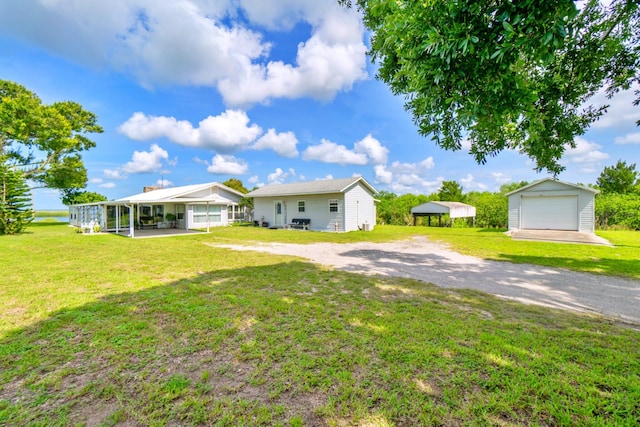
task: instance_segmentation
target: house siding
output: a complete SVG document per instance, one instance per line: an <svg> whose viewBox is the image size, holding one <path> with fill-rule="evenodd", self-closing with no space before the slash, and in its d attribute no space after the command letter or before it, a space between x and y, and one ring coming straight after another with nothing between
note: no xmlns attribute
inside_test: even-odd
<svg viewBox="0 0 640 427"><path fill-rule="evenodd" d="M594 195L586 191L582 190L579 195L579 207L578 205L579 213L579 231L583 232L594 233L595 231L595 199Z"/></svg>
<svg viewBox="0 0 640 427"><path fill-rule="evenodd" d="M274 206L275 202L280 201L284 203L283 219L284 225L290 224L293 218L307 218L311 220L310 229L320 231L344 231L344 218L345 206L343 193L336 194L314 195L302 195L278 197L262 197L254 199L254 219L268 222L270 226L275 224L275 211ZM337 214L329 211L329 200L337 198L339 207ZM305 201L305 213L298 212L298 201Z"/></svg>
<svg viewBox="0 0 640 427"><path fill-rule="evenodd" d="M509 196L508 201L508 230L515 230L520 228L520 218L521 198L520 194L517 194Z"/></svg>
<svg viewBox="0 0 640 427"><path fill-rule="evenodd" d="M344 194L345 202L344 201L345 208L344 231L351 231L361 229L366 224L371 231L375 227L376 219L376 208L374 200L369 191L360 183L356 183L353 187L347 190Z"/></svg>

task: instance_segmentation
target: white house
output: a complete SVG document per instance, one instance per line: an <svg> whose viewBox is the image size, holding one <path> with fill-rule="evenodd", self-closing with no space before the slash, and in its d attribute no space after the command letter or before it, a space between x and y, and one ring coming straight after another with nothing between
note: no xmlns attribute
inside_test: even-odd
<svg viewBox="0 0 640 427"><path fill-rule="evenodd" d="M286 228L295 223L308 223L308 229L320 231L337 231L372 230L376 222L376 206L374 197L378 192L362 177L313 181L285 184L278 184L265 186L248 193L246 197L253 197L254 203L254 219L264 223L270 227L281 228Z"/></svg>
<svg viewBox="0 0 640 427"><path fill-rule="evenodd" d="M85 228L98 224L102 230L118 232L129 229L129 236L134 237L136 229L154 228L207 229L211 227L227 225L233 221L238 205L244 194L219 183L218 182L159 189L147 187L145 192L111 201L74 205L69 206L69 224Z"/></svg>
<svg viewBox="0 0 640 427"><path fill-rule="evenodd" d="M565 230L594 233L595 227L595 196L598 190L549 178L545 178L506 194L508 198L508 224L509 230L529 229L548 230Z"/></svg>

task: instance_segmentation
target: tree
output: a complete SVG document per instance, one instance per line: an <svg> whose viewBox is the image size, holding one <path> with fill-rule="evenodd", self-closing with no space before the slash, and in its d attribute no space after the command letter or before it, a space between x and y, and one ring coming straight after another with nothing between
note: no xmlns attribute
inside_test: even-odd
<svg viewBox="0 0 640 427"><path fill-rule="evenodd" d="M575 147L574 137L582 133L606 111L606 107L582 107L598 90L605 89L609 96L640 81L640 10L637 0L587 1L579 10L573 0L522 1L498 0L489 2L482 0L454 1L356 0L363 14L365 24L372 32L370 52L373 61L379 63L378 77L389 86L392 93L406 97L406 107L412 114L421 135L431 137L437 145L449 150L459 150L465 137L471 144L470 152L479 164L505 149L516 149L533 159L536 171L547 170L555 175L565 168L558 162L567 148ZM338 0L341 4L351 6L351 0Z"/></svg>
<svg viewBox="0 0 640 427"><path fill-rule="evenodd" d="M224 185L235 190L240 192L244 194L246 194L250 191L243 185L242 181L236 178L231 178L226 181L222 183Z"/></svg>
<svg viewBox="0 0 640 427"><path fill-rule="evenodd" d="M512 182L501 185L499 193L503 195L516 190L522 187L529 185L529 182L525 181L522 181L518 182Z"/></svg>
<svg viewBox="0 0 640 427"><path fill-rule="evenodd" d="M0 235L14 234L22 232L25 228L33 219L33 212L31 206L31 199L30 190L25 180L21 171L13 169L0 161Z"/></svg>
<svg viewBox="0 0 640 427"><path fill-rule="evenodd" d="M108 200L106 196L98 193L86 191L81 191L78 189L67 189L62 191L62 203L66 205L81 204L99 202Z"/></svg>
<svg viewBox="0 0 640 427"><path fill-rule="evenodd" d="M22 172L23 179L28 179L36 185L59 189L83 188L86 184L87 174L80 153L95 146L95 142L86 137L86 133L102 133L102 129L97 123L97 119L94 114L83 109L81 105L72 101L57 102L50 105L43 104L35 94L18 84L0 79L0 157L4 165Z"/></svg>
<svg viewBox="0 0 640 427"><path fill-rule="evenodd" d="M440 201L456 202L464 202L465 198L464 194L463 194L461 185L455 181L443 181L441 186L438 192L438 196Z"/></svg>
<svg viewBox="0 0 640 427"><path fill-rule="evenodd" d="M243 185L242 181L236 178L231 178L224 182L223 181L223 185L245 194L249 193L249 190ZM253 198L242 197L239 203L239 207L244 208L253 209Z"/></svg>
<svg viewBox="0 0 640 427"><path fill-rule="evenodd" d="M475 226L483 228L507 228L508 220L508 199L503 194L486 192L470 192L467 196L467 202L476 208Z"/></svg>
<svg viewBox="0 0 640 427"><path fill-rule="evenodd" d="M619 160L618 161L615 166L605 167L596 180L596 184L603 193L612 193L623 194L636 193L640 184L639 174L636 170L636 165L634 164L627 165L625 161Z"/></svg>

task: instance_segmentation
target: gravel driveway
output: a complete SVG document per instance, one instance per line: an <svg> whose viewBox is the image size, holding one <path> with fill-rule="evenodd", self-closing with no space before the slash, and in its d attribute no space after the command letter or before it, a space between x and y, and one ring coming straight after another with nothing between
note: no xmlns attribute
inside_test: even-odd
<svg viewBox="0 0 640 427"><path fill-rule="evenodd" d="M578 311L589 312L640 324L640 281L630 280L533 265L483 260L452 251L442 244L431 242L423 236L410 240L382 243L356 243L350 244L318 243L305 245L272 243L249 246L235 245L211 245L245 251L258 251L306 258L316 263L331 266L337 269L364 274L412 278L431 283L444 288L462 288L473 289L493 294L500 297L525 303Z"/></svg>

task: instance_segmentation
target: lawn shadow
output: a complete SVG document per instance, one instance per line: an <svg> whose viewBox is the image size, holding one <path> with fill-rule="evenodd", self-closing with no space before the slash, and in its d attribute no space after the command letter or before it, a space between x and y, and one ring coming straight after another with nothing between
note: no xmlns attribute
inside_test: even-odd
<svg viewBox="0 0 640 427"><path fill-rule="evenodd" d="M140 291L108 295L78 307L62 309L33 325L11 332L0 341L0 424L15 425L215 425L388 425L433 424L446 418L456 425L472 414L479 414L478 423L486 423L488 393L509 393L509 369L499 375L494 390L485 390L486 378L477 377L479 369L487 373L497 371L490 353L530 346L532 335L542 343L558 341L561 335L547 341L545 334L561 334L570 326L577 333L604 340L602 333L591 333L612 327L592 319L523 306L479 293L444 291L422 282L392 278L370 277L326 269L310 263L293 261L267 265L209 271ZM561 385L555 373L568 362L539 348L533 363L545 362L537 380ZM523 422L530 416L520 400L510 415ZM375 251L376 258L391 268L385 251ZM409 256L400 261L404 265L421 262L417 257ZM441 270L455 275L461 268L450 266ZM455 415L463 401L469 412ZM510 342L503 345L498 337L506 332ZM497 340L487 348L482 347L491 335ZM536 416L546 415L551 409L536 409ZM616 384L607 387L608 394L617 393ZM437 256L429 262L443 264ZM493 409L500 416L504 406ZM623 372L626 364L615 364ZM573 399L566 406L579 405Z"/></svg>
<svg viewBox="0 0 640 427"><path fill-rule="evenodd" d="M136 292L108 295L79 307L58 310L40 322L8 333L0 342L0 424L85 425L121 424L128 425L168 424L289 425L289 420L304 419L304 425L328 425L329 396L343 379L355 375L367 377L367 367L362 358L371 353L363 344L376 338L376 330L354 327L349 319L357 313L362 314L363 302L378 297L390 304L409 298L403 292L410 287L430 295L438 292L433 287L417 282L405 284L403 290L377 289L379 281L344 272L330 272L306 262L293 261L278 264L203 272L195 276Z"/></svg>
<svg viewBox="0 0 640 427"><path fill-rule="evenodd" d="M596 314L640 324L640 313L637 308L640 303L640 282L628 279L568 271L543 266L543 258L507 255L502 258L511 262L483 260L454 253L445 256L438 253L412 253L408 250L398 251L365 249L341 251L340 256L352 260L339 263L336 267L345 271L386 276L418 279L444 288L473 289L511 300L553 308ZM620 271L633 262L604 259L593 269L600 268L608 272ZM567 268L576 260L566 259Z"/></svg>

